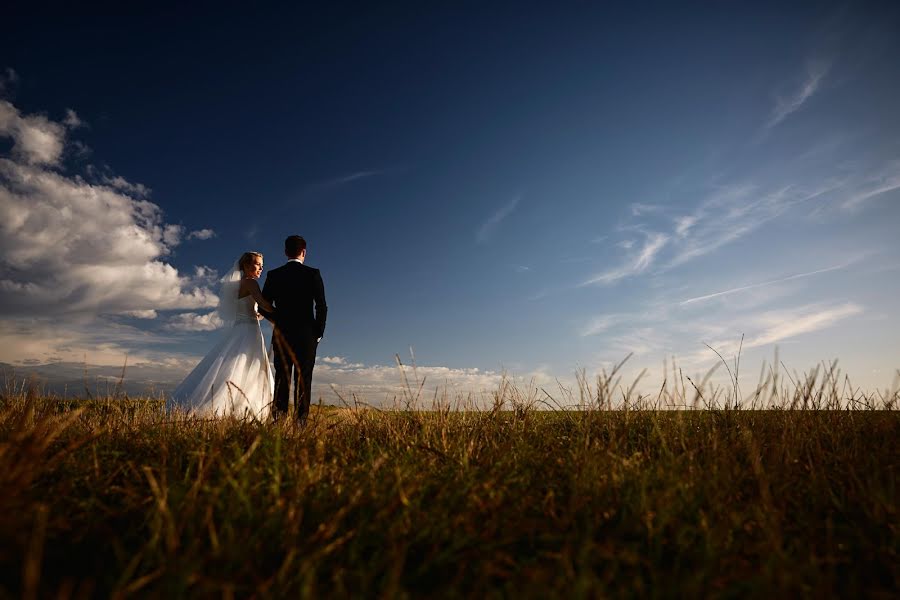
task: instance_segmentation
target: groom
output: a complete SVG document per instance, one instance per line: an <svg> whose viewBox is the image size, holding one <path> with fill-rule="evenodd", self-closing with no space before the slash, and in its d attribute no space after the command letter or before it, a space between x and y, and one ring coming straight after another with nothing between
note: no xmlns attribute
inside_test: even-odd
<svg viewBox="0 0 900 600"><path fill-rule="evenodd" d="M322 278L319 270L304 265L306 254L306 242L302 236L292 235L285 239L284 250L289 262L269 272L262 291L263 296L273 304L276 310L273 321L273 335L272 340L274 352L275 381L273 414L277 420L288 412L290 387L292 381L294 389L293 400L295 416L301 424L305 424L308 416L311 397L311 382L317 346L324 333L327 309Z"/></svg>

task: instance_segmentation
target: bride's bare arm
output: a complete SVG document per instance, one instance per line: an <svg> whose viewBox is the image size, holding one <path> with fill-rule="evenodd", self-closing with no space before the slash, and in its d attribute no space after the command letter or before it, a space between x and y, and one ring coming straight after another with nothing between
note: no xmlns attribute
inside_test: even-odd
<svg viewBox="0 0 900 600"><path fill-rule="evenodd" d="M262 309L270 313L275 311L273 306L263 295L256 280L250 279L246 279L241 282L242 291L247 293L243 295L251 295L253 298Z"/></svg>

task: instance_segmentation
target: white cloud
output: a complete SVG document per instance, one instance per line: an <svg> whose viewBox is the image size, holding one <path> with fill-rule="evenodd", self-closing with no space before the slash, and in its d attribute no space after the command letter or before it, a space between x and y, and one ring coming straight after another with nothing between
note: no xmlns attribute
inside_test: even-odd
<svg viewBox="0 0 900 600"><path fill-rule="evenodd" d="M553 390L558 380L542 369L518 376L501 372L474 368L455 368L431 365L418 366L374 365L355 363L342 356L318 357L313 380L313 396L323 398L326 403L341 405L341 399L351 405L358 401L371 405L384 407L405 406L406 401L418 397L416 404L421 407L430 407L435 399L464 407L491 405L494 393L504 386L506 402L513 398L525 399L525 394L537 385ZM44 364L60 362L117 367L124 365L154 368L154 378L161 384L175 385L200 361L202 357L139 349L135 352L118 342L164 343L172 340L120 325L116 331L99 332L95 329L70 327L60 329L47 323L12 323L0 321L0 339L9 340L9 344L0 345L0 361L14 365ZM23 351L34 360L23 359Z"/></svg>
<svg viewBox="0 0 900 600"><path fill-rule="evenodd" d="M135 310L133 311L126 311L121 314L135 318L142 319L156 319L158 315L157 311L153 310Z"/></svg>
<svg viewBox="0 0 900 600"><path fill-rule="evenodd" d="M736 184L724 186L702 201L692 214L676 220L673 234L676 238L672 246L673 254L664 268L675 267L708 254L755 231L761 226L783 214L791 208L813 200L838 188L840 183L826 182L814 187L787 185L766 190L761 190L749 184ZM679 235L681 229L685 235ZM688 228L691 235L686 235Z"/></svg>
<svg viewBox="0 0 900 600"><path fill-rule="evenodd" d="M215 330L225 325L216 311L212 311L204 314L192 312L181 313L171 317L164 328L171 331L210 331Z"/></svg>
<svg viewBox="0 0 900 600"><path fill-rule="evenodd" d="M108 185L91 184L79 175L67 175L55 169L65 148L65 127L39 116L22 115L11 103L0 101L0 135L12 136L14 143L10 158L0 158L0 309L5 320L15 320L18 325L41 322L46 331L58 331L60 343L22 344L20 359L38 358L25 355L28 348L45 355L56 353L72 354L67 348L77 348L94 353L103 349L95 343L98 334L91 329L123 332L105 316L118 314L143 319L155 319L159 310L191 310L214 307L218 302L205 271L194 277L184 275L165 260L184 235L183 226L165 223L160 207L142 197L149 190L120 178L107 179ZM120 348L126 343L110 338L106 346ZM75 327L75 322L93 324Z"/></svg>
<svg viewBox="0 0 900 600"><path fill-rule="evenodd" d="M151 193L151 189L140 183L132 183L120 176L113 176L105 175L101 177L101 182L123 193L141 198L148 198Z"/></svg>
<svg viewBox="0 0 900 600"><path fill-rule="evenodd" d="M210 284L213 284L217 282L219 277L217 270L204 265L194 266L194 280L198 282L202 282Z"/></svg>
<svg viewBox="0 0 900 600"><path fill-rule="evenodd" d="M16 320L0 319L0 362L12 364L44 364L58 362L84 363L89 365L122 366L127 357L128 364L145 363L172 369L172 380L178 380L199 361L199 357L180 353L172 348L173 340L170 336L162 336L120 323L76 318L62 320L49 318L24 318Z"/></svg>
<svg viewBox="0 0 900 600"><path fill-rule="evenodd" d="M520 196L516 196L508 203L498 210L478 228L476 238L479 243L484 243L488 241L493 232L503 220L515 211L520 201Z"/></svg>
<svg viewBox="0 0 900 600"><path fill-rule="evenodd" d="M198 287L163 260L179 241L181 227L164 223L161 209L151 202L132 198L104 186L93 186L78 177L69 177L36 166L0 159L0 251L0 288L5 292L0 305L7 314L117 313L163 309L189 309L214 306L217 300L213 292L204 287Z"/></svg>
<svg viewBox="0 0 900 600"><path fill-rule="evenodd" d="M178 245L179 245L185 229L179 225L167 224L163 226L162 236L163 241L169 249L173 248Z"/></svg>
<svg viewBox="0 0 900 600"><path fill-rule="evenodd" d="M663 206L632 205L632 220L618 229L631 235L635 230L646 236L642 245L637 245L630 236L615 245L629 252L622 264L590 277L581 285L614 283L622 279L642 274L654 267L654 274L664 272L709 254L756 231L766 224L796 207L815 203L816 209L812 214L818 214L827 203L836 198L846 210L855 208L871 198L900 189L900 161L893 161L874 171L859 170L806 185L789 183L766 188L746 182L737 182L719 186L699 201L693 211L660 221L660 215L667 212ZM653 233L648 228L657 229L662 222L670 229ZM851 169L859 166L849 165Z"/></svg>
<svg viewBox="0 0 900 600"><path fill-rule="evenodd" d="M317 358L317 362L321 362L326 364L337 365L344 365L348 363L344 357L336 356L333 357L325 356L320 358Z"/></svg>
<svg viewBox="0 0 900 600"><path fill-rule="evenodd" d="M65 127L58 123L53 122L41 115L24 116L9 102L0 100L0 137L12 137L14 144L12 151L15 158L27 164L38 165L54 165L58 162L64 148L65 136Z"/></svg>
<svg viewBox="0 0 900 600"><path fill-rule="evenodd" d="M777 189L766 193L759 193L750 185L731 185L718 190L700 204L693 214L682 218L676 225L676 231L686 218L694 232L689 237L681 236L670 266L676 266L709 253L749 233L765 222L782 213L787 208L786 195L790 188Z"/></svg>
<svg viewBox="0 0 900 600"><path fill-rule="evenodd" d="M669 242L670 236L657 232L648 232L642 246L626 260L624 264L618 267L593 276L580 285L603 284L610 284L624 278L642 273L650 267L663 247Z"/></svg>
<svg viewBox="0 0 900 600"><path fill-rule="evenodd" d="M780 309L745 315L733 315L729 317L729 326L719 325L716 329L720 332L731 331L732 335L724 339L720 338L709 342L709 346L716 349L722 355L728 357L737 355L740 349L744 351L754 348L765 346L828 328L841 321L864 312L864 307L852 302L830 305L816 304ZM696 365L707 363L713 358L709 350L705 349L688 354L682 358L685 364ZM742 345L739 338L742 330L747 332Z"/></svg>
<svg viewBox="0 0 900 600"><path fill-rule="evenodd" d="M341 398L352 405L354 397L370 404L386 406L401 405L408 399L414 399L418 393L418 405L428 407L435 398L453 402L457 400L469 401L478 405L489 404L491 392L496 391L504 379L525 386L531 381L540 381L545 384L553 383L553 378L541 373L532 373L522 377L513 377L500 372L475 368L453 368L441 366L418 366L414 369L409 365L370 365L351 363L344 362L339 363L317 360L314 376L314 394L322 396L332 403L339 403ZM409 386L404 383L404 375Z"/></svg>
<svg viewBox="0 0 900 600"><path fill-rule="evenodd" d="M825 61L810 61L807 65L807 71L803 80L796 90L791 94L785 97L778 97L774 107L765 128L772 128L782 121L788 116L802 107L818 90L823 79L830 69L832 63Z"/></svg>
<svg viewBox="0 0 900 600"><path fill-rule="evenodd" d="M672 319L672 311L669 303L655 300L650 302L642 302L634 312L605 313L596 315L587 320L580 331L581 336L595 335L626 324L629 328L646 327L652 324L668 323Z"/></svg>
<svg viewBox="0 0 900 600"><path fill-rule="evenodd" d="M697 216L692 215L677 218L675 222L676 227L675 230L676 235L680 238L685 237L693 225L695 225L698 219Z"/></svg>
<svg viewBox="0 0 900 600"><path fill-rule="evenodd" d="M766 313L759 317L759 321L765 328L747 340L745 346L750 348L778 342L782 340L829 327L838 321L863 312L863 308L855 303L850 302L844 304L823 308L815 306L786 311L775 311Z"/></svg>
<svg viewBox="0 0 900 600"><path fill-rule="evenodd" d="M75 111L70 108L66 109L66 114L63 120L63 124L69 129L73 129L85 126L86 125L80 118Z"/></svg>
<svg viewBox="0 0 900 600"><path fill-rule="evenodd" d="M216 235L214 230L204 228L206 229L195 230L190 232L187 237L189 239L207 240L212 238Z"/></svg>

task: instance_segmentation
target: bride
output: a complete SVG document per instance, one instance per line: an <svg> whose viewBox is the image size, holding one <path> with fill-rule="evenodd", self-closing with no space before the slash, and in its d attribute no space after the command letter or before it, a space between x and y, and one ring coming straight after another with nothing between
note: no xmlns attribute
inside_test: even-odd
<svg viewBox="0 0 900 600"><path fill-rule="evenodd" d="M263 255L257 252L245 252L222 281L218 312L227 329L219 341L176 389L168 403L167 409L203 416L252 416L261 420L269 416L273 397L274 379L259 322L258 306L269 312L274 312L272 305L263 297L257 281L263 270Z"/></svg>

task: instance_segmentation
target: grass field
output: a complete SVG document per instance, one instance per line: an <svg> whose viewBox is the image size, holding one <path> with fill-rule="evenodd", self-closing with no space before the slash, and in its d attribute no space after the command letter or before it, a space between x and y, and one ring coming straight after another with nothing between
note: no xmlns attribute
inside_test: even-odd
<svg viewBox="0 0 900 600"><path fill-rule="evenodd" d="M200 421L166 415L160 401L131 399L67 400L39 397L25 389L10 389L0 400L0 597L252 597L745 597L895 597L900 589L900 519L897 512L900 423L894 395L841 397L836 388L798 385L793 395L764 398L765 410L734 410L693 397L694 410L659 410L640 399L610 410L608 381L598 380L578 410L549 410L547 396L500 386L491 409L461 411L443 404L424 410L381 411L355 404L343 409L318 408L306 429L236 420Z"/></svg>

